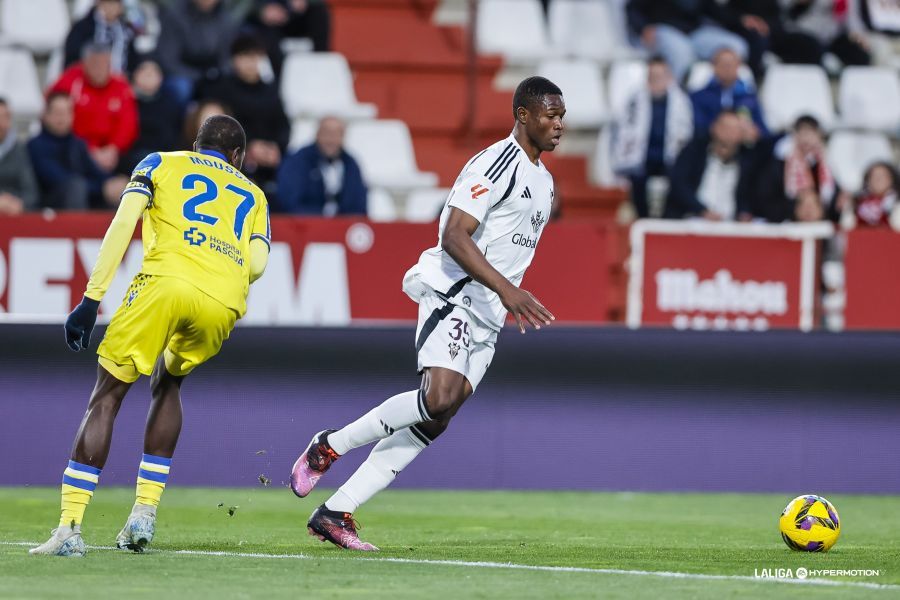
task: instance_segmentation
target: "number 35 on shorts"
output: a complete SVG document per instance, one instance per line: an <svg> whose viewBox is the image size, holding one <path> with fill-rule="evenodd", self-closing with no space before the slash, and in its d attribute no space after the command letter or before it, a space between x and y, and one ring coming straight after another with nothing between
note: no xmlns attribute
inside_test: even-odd
<svg viewBox="0 0 900 600"><path fill-rule="evenodd" d="M451 360L455 360L461 349L469 350L471 341L471 333L468 321L462 319L457 317L451 317L448 322L448 335L449 339L448 348Z"/></svg>

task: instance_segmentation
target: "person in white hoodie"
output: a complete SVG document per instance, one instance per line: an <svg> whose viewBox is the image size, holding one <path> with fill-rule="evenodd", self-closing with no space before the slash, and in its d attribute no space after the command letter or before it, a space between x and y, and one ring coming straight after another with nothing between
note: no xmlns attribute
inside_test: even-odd
<svg viewBox="0 0 900 600"><path fill-rule="evenodd" d="M665 176L681 150L693 136L693 111L690 99L677 85L665 60L660 57L653 57L648 62L648 72L647 85L639 90L629 99L622 114L618 116L614 128L612 148L613 169L617 175L627 178L631 184L631 198L639 218L649 217L647 197L647 178L654 176Z"/></svg>

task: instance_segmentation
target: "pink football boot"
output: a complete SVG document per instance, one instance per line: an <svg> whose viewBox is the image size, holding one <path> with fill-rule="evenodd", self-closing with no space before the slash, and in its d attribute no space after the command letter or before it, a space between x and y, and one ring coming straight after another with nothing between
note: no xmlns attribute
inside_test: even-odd
<svg viewBox="0 0 900 600"><path fill-rule="evenodd" d="M360 540L357 533L359 526L350 513L337 512L328 510L323 504L312 513L308 522L308 532L322 541L329 541L338 546L345 549L363 551L378 551L377 547L369 543Z"/></svg>
<svg viewBox="0 0 900 600"><path fill-rule="evenodd" d="M307 496L315 486L321 477L339 456L327 443L327 435L337 430L323 430L316 434L305 451L293 465L291 476L291 488L295 495L302 498Z"/></svg>

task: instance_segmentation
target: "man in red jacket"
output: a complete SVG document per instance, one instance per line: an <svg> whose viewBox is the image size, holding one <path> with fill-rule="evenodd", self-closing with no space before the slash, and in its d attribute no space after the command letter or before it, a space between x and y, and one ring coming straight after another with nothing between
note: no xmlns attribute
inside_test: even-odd
<svg viewBox="0 0 900 600"><path fill-rule="evenodd" d="M81 62L65 70L59 79L47 93L62 92L71 96L75 105L73 130L76 135L86 141L92 156L97 164L109 174L115 169L121 155L131 147L138 135L138 113L135 99L127 80L111 72L111 47L101 44L89 44L84 49Z"/></svg>

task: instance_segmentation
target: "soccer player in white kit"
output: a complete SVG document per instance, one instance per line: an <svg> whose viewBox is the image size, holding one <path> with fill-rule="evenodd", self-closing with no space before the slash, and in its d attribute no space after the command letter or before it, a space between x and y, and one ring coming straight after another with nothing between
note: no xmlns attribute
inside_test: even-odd
<svg viewBox="0 0 900 600"><path fill-rule="evenodd" d="M403 279L403 290L420 305L415 343L422 380L420 389L397 394L341 430L326 430L317 434L293 466L290 485L297 496L306 497L335 459L355 448L378 441L367 460L332 497L314 511L308 522L309 533L345 548L372 551L378 548L359 539L352 514L362 504L390 484L399 473L447 427L452 417L477 387L492 361L497 336L510 312L523 334L528 324L538 329L555 318L532 294L518 287L531 262L554 201L554 180L539 158L542 152L555 150L563 133L563 118L566 111L560 88L543 77L529 77L518 85L513 100L514 127L510 136L488 147L470 160L459 175L440 216L438 245L425 251Z"/></svg>

